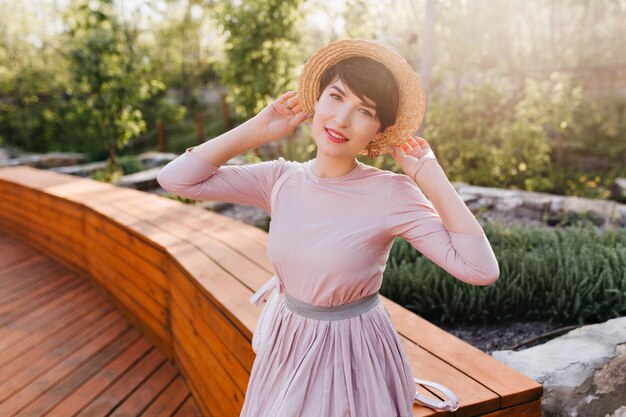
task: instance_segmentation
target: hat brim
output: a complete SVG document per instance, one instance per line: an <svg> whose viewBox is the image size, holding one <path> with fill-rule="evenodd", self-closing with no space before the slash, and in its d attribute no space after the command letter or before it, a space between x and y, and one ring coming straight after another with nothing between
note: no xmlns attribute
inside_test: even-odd
<svg viewBox="0 0 626 417"><path fill-rule="evenodd" d="M384 65L391 73L395 79L399 92L399 104L396 116L396 122L384 130L377 139L380 154L389 152L389 146L399 146L410 138L418 129L422 121L425 110L425 96L419 76L397 50L389 45L378 41L351 39L345 39L330 43L316 51L307 61L299 78L298 85L299 103L304 112L313 112L315 103L320 94L320 79L327 69L347 58L357 56L363 56L374 60ZM368 154L365 150L359 154Z"/></svg>

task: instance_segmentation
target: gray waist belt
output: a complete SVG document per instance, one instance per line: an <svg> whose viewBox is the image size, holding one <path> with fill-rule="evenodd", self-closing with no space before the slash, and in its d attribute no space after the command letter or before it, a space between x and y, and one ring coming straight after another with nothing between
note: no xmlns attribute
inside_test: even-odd
<svg viewBox="0 0 626 417"><path fill-rule="evenodd" d="M285 300L285 306L294 313L310 318L320 320L338 320L350 318L361 314L368 311L381 303L378 292L352 302L330 307L311 304L303 302L292 297L285 292L284 294Z"/></svg>

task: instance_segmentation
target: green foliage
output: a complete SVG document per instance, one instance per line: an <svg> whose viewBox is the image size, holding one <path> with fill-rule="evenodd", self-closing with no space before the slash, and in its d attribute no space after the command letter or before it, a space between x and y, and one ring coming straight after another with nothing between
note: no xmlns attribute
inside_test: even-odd
<svg viewBox="0 0 626 417"><path fill-rule="evenodd" d="M437 96L430 105L425 136L429 139L450 179L477 185L534 191L540 191L594 198L610 198L612 181L626 171L619 162L626 154L626 142L617 138L626 135L623 100L596 105L592 99L583 100L583 90L569 74L553 73L548 80L526 79L519 95L508 93L505 88L488 82L464 88L459 94L448 93ZM590 175L589 168L579 164L570 167L569 158L586 149L593 149L592 153L580 153L581 157L595 156L605 161L615 160L618 168L596 169L596 174ZM593 146L595 139L607 146ZM608 112L598 113L601 108Z"/></svg>
<svg viewBox="0 0 626 417"><path fill-rule="evenodd" d="M118 164L124 175L126 175L142 171L146 169L145 165L134 155L126 155L118 157Z"/></svg>
<svg viewBox="0 0 626 417"><path fill-rule="evenodd" d="M157 143L156 122L164 123L169 151L179 152L196 143L194 111L202 111L206 137L214 137L225 131L220 96L227 85L231 102L230 126L239 124L285 90L295 88L298 71L307 56L325 43L345 36L379 39L393 44L416 69L422 61L421 48L425 27L414 23L423 20L423 6L359 0L336 2L291 0L287 2L245 0L138 2L76 0L59 5L38 0L3 9L3 35L0 39L0 144L37 152L57 150L86 152L91 160L109 158L131 138L132 150L153 150ZM450 179L479 185L532 190L594 198L624 199L612 193L615 178L626 176L626 102L619 89L619 67L626 43L619 35L622 24L616 1L501 2L494 8L491 0L474 0L468 3L442 2L437 9L437 41L424 136L432 143ZM293 160L309 160L315 153L314 142L306 128L299 135L281 141L278 154ZM400 169L390 156L373 160L358 158L382 169ZM139 12L148 7L150 18ZM568 76L550 70L567 70ZM581 33L579 27L596 28Z"/></svg>
<svg viewBox="0 0 626 417"><path fill-rule="evenodd" d="M111 164L116 165L115 151L124 147L132 137L137 136L145 130L145 122L138 107L139 102L148 98L166 87L160 82L146 79L141 62L141 56L136 50L136 35L129 27L118 20L114 12L111 0L82 1L68 17L69 29L67 33L69 46L67 56L72 77L70 90L71 104L75 112L91 130L98 132L98 136L105 148L109 148Z"/></svg>
<svg viewBox="0 0 626 417"><path fill-rule="evenodd" d="M106 168L101 169L94 172L92 176L92 179L103 182L114 183L120 180L124 173L120 168L114 167L109 164Z"/></svg>
<svg viewBox="0 0 626 417"><path fill-rule="evenodd" d="M44 152L50 150L63 150L63 144L58 142L58 137L64 133L63 114L65 110L65 105L61 98L64 91L63 80L52 68L28 66L18 71L3 74L0 78L0 92L5 98L0 101L0 141L22 149L27 149L34 152Z"/></svg>
<svg viewBox="0 0 626 417"><path fill-rule="evenodd" d="M270 0L266 1L244 0L236 3L224 0L216 15L228 37L225 46L226 60L221 69L222 81L230 90L230 98L235 104L235 110L246 118L254 115L269 103L270 98L275 98L281 93L290 88L294 88L295 75L293 71L298 41L301 37L297 30L298 16L297 10L303 0Z"/></svg>
<svg viewBox="0 0 626 417"><path fill-rule="evenodd" d="M490 286L474 286L456 279L419 253L405 240L397 238L393 244L381 291L385 295L427 319L445 323L501 322L515 320L552 320L557 322L582 324L603 321L626 314L626 230L598 231L592 227L573 227L549 229L525 228L514 226L505 227L499 224L487 224L484 229L494 250L500 266L500 279Z"/></svg>

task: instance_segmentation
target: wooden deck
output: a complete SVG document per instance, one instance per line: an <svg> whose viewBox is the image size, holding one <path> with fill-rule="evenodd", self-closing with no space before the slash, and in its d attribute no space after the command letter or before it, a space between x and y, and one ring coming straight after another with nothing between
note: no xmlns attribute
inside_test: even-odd
<svg viewBox="0 0 626 417"><path fill-rule="evenodd" d="M64 266L89 280L110 299L118 311L167 358L177 365L203 415L210 417L237 417L242 407L255 355L251 347L252 334L262 310L248 302L249 297L273 275L274 271L267 254L267 233L260 229L218 214L162 197L91 180L28 167L0 168L0 229L26 242ZM413 417L449 416L464 417L540 417L543 386L432 324L389 299L381 298L395 325L415 376L444 384L458 395L461 407L455 412L437 412L414 403ZM419 392L434 397L440 396L436 390L418 385ZM76 295L60 303L77 302L73 310L79 310L80 297ZM38 289L50 296L39 282L35 289L27 292L32 298ZM14 261L21 256L18 252L5 257ZM13 278L8 285L18 285Z"/></svg>
<svg viewBox="0 0 626 417"><path fill-rule="evenodd" d="M169 360L120 314L113 304L97 291L90 282L54 262L10 235L0 231L0 416L59 416L174 416L179 417L202 416L185 382L174 363Z"/></svg>

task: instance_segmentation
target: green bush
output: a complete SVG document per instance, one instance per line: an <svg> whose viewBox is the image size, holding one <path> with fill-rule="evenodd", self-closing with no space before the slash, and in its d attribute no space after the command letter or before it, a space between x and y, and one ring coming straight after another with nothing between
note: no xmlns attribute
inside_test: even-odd
<svg viewBox="0 0 626 417"><path fill-rule="evenodd" d="M381 290L382 294L429 320L444 323L473 323L502 322L518 320L549 320L565 324L577 324L592 323L626 315L626 230L598 231L592 227L523 228L518 226L506 226L488 223L484 228L498 260L500 268L500 279L490 286L475 286L460 281L420 254L405 240L397 238L392 247Z"/></svg>
<svg viewBox="0 0 626 417"><path fill-rule="evenodd" d="M146 169L145 165L134 155L125 155L123 156L118 156L117 161L124 175L126 175L142 171Z"/></svg>
<svg viewBox="0 0 626 417"><path fill-rule="evenodd" d="M583 95L583 89L571 75L555 72L548 78L526 79L513 94L508 89L509 85L490 80L482 84L469 86L457 92L444 90L430 100L423 134L433 147L444 169L451 180L483 186L546 192L592 198L621 200L610 192L616 178L626 174L623 162L626 154L626 141L620 140L626 132L626 103L619 96L595 98Z"/></svg>

